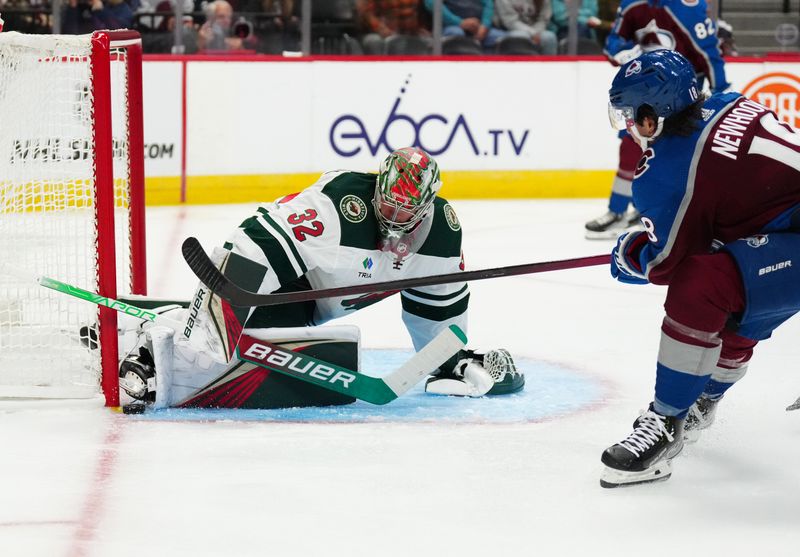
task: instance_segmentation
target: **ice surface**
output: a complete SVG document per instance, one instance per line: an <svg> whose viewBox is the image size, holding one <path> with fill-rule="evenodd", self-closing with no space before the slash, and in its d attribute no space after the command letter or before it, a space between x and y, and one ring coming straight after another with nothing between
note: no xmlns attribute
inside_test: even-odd
<svg viewBox="0 0 800 557"><path fill-rule="evenodd" d="M383 556L562 555L566 556L797 555L800 538L800 413L783 410L800 394L798 319L792 319L757 349L748 374L721 404L716 425L677 459L669 482L605 491L598 486L601 450L629 434L632 421L651 398L665 288L617 285L601 267L472 282L470 347L505 347L518 357L528 376L527 392L507 400L463 401L427 396L416 390L382 408L362 404L331 410L333 418L317 421L313 414L268 418L264 413L196 412L136 417L114 414L91 402L78 405L18 403L0 405L0 556ZM467 268L475 269L599 254L609 251L613 243L583 240L582 223L605 209L601 200L500 202L454 201L464 229ZM178 254L181 240L193 234L209 249L249 214L247 205L148 209L148 238L151 295L190 297L195 281ZM400 320L398 299L389 299L346 319L361 327L363 346L383 362L407 356L410 342Z"/></svg>

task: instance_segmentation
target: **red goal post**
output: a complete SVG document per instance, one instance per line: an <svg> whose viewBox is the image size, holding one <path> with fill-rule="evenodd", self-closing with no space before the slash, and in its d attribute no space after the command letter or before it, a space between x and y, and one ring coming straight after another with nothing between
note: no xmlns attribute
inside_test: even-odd
<svg viewBox="0 0 800 557"><path fill-rule="evenodd" d="M49 276L108 297L146 293L146 265L144 209L144 144L143 140L141 40L137 32L122 30L75 36L0 33L0 256L0 260L26 273ZM103 393L106 406L119 406L117 320L116 312L65 296L5 273L0 266L0 398L91 398Z"/></svg>

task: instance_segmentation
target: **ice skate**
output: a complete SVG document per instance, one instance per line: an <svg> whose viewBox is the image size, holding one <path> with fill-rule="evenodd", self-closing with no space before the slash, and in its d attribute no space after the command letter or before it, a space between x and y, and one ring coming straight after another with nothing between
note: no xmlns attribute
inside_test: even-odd
<svg viewBox="0 0 800 557"><path fill-rule="evenodd" d="M584 236L588 239L614 239L624 232L632 230L643 229L641 225L639 212L634 210L624 213L617 213L609 211L597 218L587 222L585 226L586 231Z"/></svg>
<svg viewBox="0 0 800 557"><path fill-rule="evenodd" d="M684 439L686 443L695 443L699 438L702 430L709 428L714 422L719 399L714 400L701 395L697 400L690 408L684 423Z"/></svg>
<svg viewBox="0 0 800 557"><path fill-rule="evenodd" d="M606 449L601 458L605 468L601 476L600 485L605 488L610 488L666 480L671 476L671 460L680 453L683 447L683 420L674 417L661 415L652 410L652 406L648 410L642 413L633 425L633 432L624 440Z"/></svg>

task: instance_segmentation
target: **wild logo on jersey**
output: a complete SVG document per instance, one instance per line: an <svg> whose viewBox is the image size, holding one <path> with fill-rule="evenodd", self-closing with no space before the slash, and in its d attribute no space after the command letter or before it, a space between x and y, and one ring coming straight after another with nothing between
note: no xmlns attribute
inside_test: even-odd
<svg viewBox="0 0 800 557"><path fill-rule="evenodd" d="M367 215L367 209L366 205L362 199L352 194L347 194L340 200L339 207L340 211L345 219L350 222L356 224L364 221Z"/></svg>
<svg viewBox="0 0 800 557"><path fill-rule="evenodd" d="M448 225L453 231L457 231L461 229L460 223L454 209L447 203L443 208L445 219Z"/></svg>

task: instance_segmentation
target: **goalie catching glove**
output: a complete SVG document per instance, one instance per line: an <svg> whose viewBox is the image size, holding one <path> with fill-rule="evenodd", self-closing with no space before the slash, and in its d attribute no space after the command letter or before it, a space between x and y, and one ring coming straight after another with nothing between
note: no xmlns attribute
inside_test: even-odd
<svg viewBox="0 0 800 557"><path fill-rule="evenodd" d="M486 395L501 395L514 393L524 389L524 375L516 367L512 357L506 349L495 349L484 354L469 350L461 350L457 356L457 362L451 371L442 370L428 378L425 385L425 392L442 395L480 397Z"/></svg>

